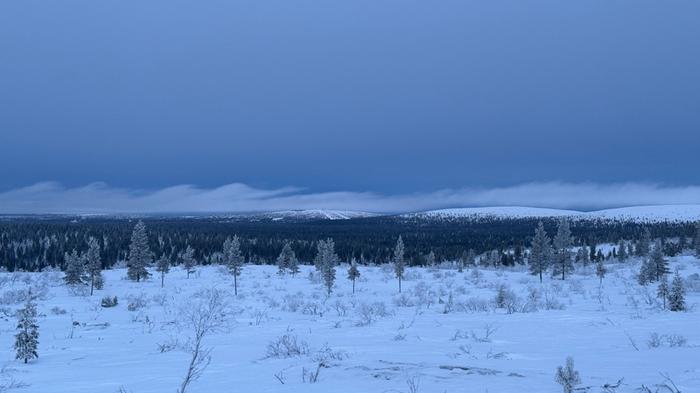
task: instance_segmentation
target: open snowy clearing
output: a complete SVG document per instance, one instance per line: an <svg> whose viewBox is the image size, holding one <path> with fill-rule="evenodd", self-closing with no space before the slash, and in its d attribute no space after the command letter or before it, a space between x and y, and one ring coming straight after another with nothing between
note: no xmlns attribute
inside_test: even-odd
<svg viewBox="0 0 700 393"><path fill-rule="evenodd" d="M696 305L700 300L700 285L688 289L689 312L665 312L656 298L656 285L641 287L634 278L640 263L607 264L609 272L600 286L592 265L564 281L547 278L543 284L519 267L512 270L436 268L408 268L401 295L390 267L363 267L353 296L351 282L345 278L347 266L339 266L333 294L328 298L321 282L311 275L314 267L303 266L300 274L279 276L274 266L245 266L239 281L239 295L234 297L231 276L220 266L200 267L190 278L178 267L165 277L165 288L161 289L159 275L140 283L126 280L126 269L105 271L106 287L92 296L65 287L60 272L0 274L0 347L5 348L0 385L15 384L17 392L174 393L184 378L191 355L186 349L194 331L184 318L213 292L221 296L225 307L217 308L217 321L224 322L202 340L211 351L211 363L187 391L198 392L561 392L561 387L554 382L554 370L572 355L584 385L595 392L624 378L617 392L636 392L643 384L651 387L665 380L659 373L667 374L683 393L700 392L700 318ZM40 336L39 359L25 365L14 359L15 310L21 306L21 295L30 285L38 296ZM700 271L700 264L694 256L671 257L671 270L678 268L685 278ZM495 307L496 288L503 284L515 294L504 308ZM118 306L103 309L99 302L105 296L118 296Z"/></svg>

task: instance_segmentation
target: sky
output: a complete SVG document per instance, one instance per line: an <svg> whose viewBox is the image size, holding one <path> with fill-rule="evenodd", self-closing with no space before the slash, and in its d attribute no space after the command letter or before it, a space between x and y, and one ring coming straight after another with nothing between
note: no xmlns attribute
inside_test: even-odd
<svg viewBox="0 0 700 393"><path fill-rule="evenodd" d="M146 204L142 197L169 195L172 209L194 211L214 206L232 210L313 207L401 210L498 203L573 208L618 206L650 201L656 203L700 203L694 193L700 165L700 5L697 1L599 0L580 2L545 0L456 1L370 0L336 1L283 0L217 1L154 0L147 2L69 0L58 2L0 1L0 202L0 212L39 212L61 210L162 210L161 202ZM570 189L615 191L608 203L596 194L582 200ZM268 204L269 194L301 196ZM464 198L479 193L501 192L498 198ZM192 199L192 192L224 199ZM246 204L249 193L264 195ZM102 193L102 201L93 200L95 189ZM646 190L641 198L628 190Z"/></svg>

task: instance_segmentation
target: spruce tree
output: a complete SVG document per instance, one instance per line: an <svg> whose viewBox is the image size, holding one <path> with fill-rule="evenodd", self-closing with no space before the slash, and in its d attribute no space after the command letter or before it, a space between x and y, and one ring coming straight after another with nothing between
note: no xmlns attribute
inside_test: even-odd
<svg viewBox="0 0 700 393"><path fill-rule="evenodd" d="M677 271L672 282L669 296L668 300L669 306L670 311L682 311L686 310L685 297L685 289L683 280Z"/></svg>
<svg viewBox="0 0 700 393"><path fill-rule="evenodd" d="M693 246L695 250L696 255L700 257L700 221L698 221L695 226L696 231L693 243Z"/></svg>
<svg viewBox="0 0 700 393"><path fill-rule="evenodd" d="M286 270L290 270L290 273L295 274L298 272L298 264L295 253L291 247L290 242L285 242L283 248L278 257L276 261L278 269L278 274L285 274Z"/></svg>
<svg viewBox="0 0 700 393"><path fill-rule="evenodd" d="M666 309L667 300L670 294L670 290L667 276L665 274L661 279L660 283L657 289L657 297L661 298L663 302L663 308Z"/></svg>
<svg viewBox="0 0 700 393"><path fill-rule="evenodd" d="M315 259L315 262L322 277L327 290L328 296L330 296L336 276L335 267L338 261L338 257L336 253L333 239L329 238L328 239L319 241L317 247L317 255Z"/></svg>
<svg viewBox="0 0 700 393"><path fill-rule="evenodd" d="M649 281L658 281L665 275L671 273L668 265L668 261L664 258L662 245L660 241L657 241L649 256L650 264L650 271L651 277L649 277Z"/></svg>
<svg viewBox="0 0 700 393"><path fill-rule="evenodd" d="M31 293L29 291L25 307L17 311L17 317L18 321L17 328L18 332L15 336L15 343L16 359L21 360L26 364L30 360L38 358L38 339L39 335L38 330L36 305L33 303Z"/></svg>
<svg viewBox="0 0 700 393"><path fill-rule="evenodd" d="M94 289L102 289L104 282L102 271L101 249L98 240L91 236L88 241L88 249L84 256L86 263L88 276L90 281L91 288L90 289L90 294L93 294Z"/></svg>
<svg viewBox="0 0 700 393"><path fill-rule="evenodd" d="M636 256L647 256L649 253L651 245L651 235L649 229L645 228L640 239L637 244L636 251Z"/></svg>
<svg viewBox="0 0 700 393"><path fill-rule="evenodd" d="M64 281L69 285L79 285L84 284L87 279L85 272L85 260L83 256L79 254L74 248L71 253L64 253L65 267L65 272Z"/></svg>
<svg viewBox="0 0 700 393"><path fill-rule="evenodd" d="M543 274L548 269L551 252L550 240L546 233L542 222L539 222L538 226L535 231L535 235L531 243L531 249L528 260L530 274L535 275L539 275L540 281L542 283Z"/></svg>
<svg viewBox="0 0 700 393"><path fill-rule="evenodd" d="M194 250L189 244L184 252L181 257L183 264L183 268L186 270L187 278L189 278L191 274L195 272L196 261L194 257Z"/></svg>
<svg viewBox="0 0 700 393"><path fill-rule="evenodd" d="M563 218L559 223L558 229L553 241L553 245L555 254L555 261L553 267L553 275L560 275L563 281L568 273L569 275L573 270L573 266L569 249L572 244L572 238L569 223L567 219Z"/></svg>
<svg viewBox="0 0 700 393"><path fill-rule="evenodd" d="M360 277L360 273L357 267L357 265L355 259L353 259L348 270L348 279L352 281L352 292L354 295L355 291L355 283L356 279Z"/></svg>
<svg viewBox="0 0 700 393"><path fill-rule="evenodd" d="M161 288L165 287L164 286L164 279L165 275L169 272L170 268L170 261L165 254L162 254L160 258L156 261L156 271L158 271L161 275Z"/></svg>
<svg viewBox="0 0 700 393"><path fill-rule="evenodd" d="M628 257L627 252L627 248L625 244L624 240L620 240L618 244L617 257L618 260L622 262L626 260Z"/></svg>
<svg viewBox="0 0 700 393"><path fill-rule="evenodd" d="M135 280L138 282L142 279L147 279L150 275L147 269L148 266L151 262L153 257L148 242L145 224L140 220L135 226L131 237L131 241L129 249L129 255L127 263L128 270L127 275L131 280Z"/></svg>
<svg viewBox="0 0 700 393"><path fill-rule="evenodd" d="M237 295L237 278L241 275L242 267L244 260L240 248L240 241L237 235L232 238L227 238L223 246L224 259L229 269L229 272L234 276L234 294Z"/></svg>
<svg viewBox="0 0 700 393"><path fill-rule="evenodd" d="M399 289L399 293L401 293L401 285L405 270L405 255L404 244L401 236L399 236L394 250L393 257L392 262L393 260L395 274L398 280Z"/></svg>

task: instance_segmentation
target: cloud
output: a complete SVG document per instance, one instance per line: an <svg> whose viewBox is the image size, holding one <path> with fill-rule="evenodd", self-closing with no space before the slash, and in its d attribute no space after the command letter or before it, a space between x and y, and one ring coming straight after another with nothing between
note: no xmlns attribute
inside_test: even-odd
<svg viewBox="0 0 700 393"><path fill-rule="evenodd" d="M700 186L688 186L676 187L642 183L624 183L610 184L549 182L529 183L505 187L446 189L431 192L389 195L370 192L339 191L335 192L310 192L298 187L286 187L270 189L255 188L241 183L233 183L214 188L203 188L191 185L179 185L157 190L141 190L111 187L104 183L93 183L82 187L68 188L54 182L43 182L26 187L0 192L0 214L58 213L178 213L245 212L297 209L322 209L357 210L375 212L407 212L452 207L491 206L525 206L576 209L596 209L625 206L669 204L700 204Z"/></svg>

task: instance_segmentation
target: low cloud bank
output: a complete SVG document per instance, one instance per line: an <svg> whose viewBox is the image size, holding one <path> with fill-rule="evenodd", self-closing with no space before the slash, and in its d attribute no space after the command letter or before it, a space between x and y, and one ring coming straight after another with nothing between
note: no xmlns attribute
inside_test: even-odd
<svg viewBox="0 0 700 393"><path fill-rule="evenodd" d="M643 183L627 183L609 184L550 182L529 183L505 187L445 189L432 192L390 195L371 192L340 191L334 192L310 192L298 187L285 187L273 189L259 189L240 183L233 183L214 188L203 188L191 185L179 185L157 190L138 190L112 187L104 183L93 183L82 187L68 188L54 182L43 182L31 186L0 192L0 214L80 213L181 213L246 212L298 209L320 209L351 210L375 212L408 212L453 207L502 206L523 206L589 210L626 206L672 204L700 204L700 186L687 186L675 187Z"/></svg>

